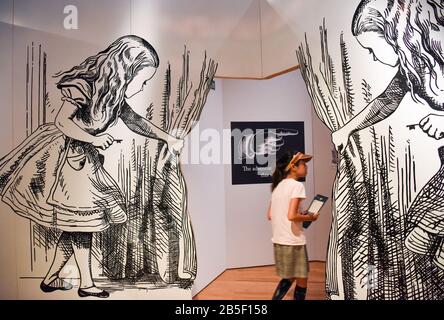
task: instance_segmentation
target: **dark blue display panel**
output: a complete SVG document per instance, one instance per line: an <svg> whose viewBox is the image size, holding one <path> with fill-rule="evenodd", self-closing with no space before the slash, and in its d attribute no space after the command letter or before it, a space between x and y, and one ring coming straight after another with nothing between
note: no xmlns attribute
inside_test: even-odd
<svg viewBox="0 0 444 320"><path fill-rule="evenodd" d="M276 161L279 157L290 149L294 151L305 152L304 133L304 122L231 122L231 151L232 181L232 185L245 184L271 183L272 174L274 170Z"/></svg>

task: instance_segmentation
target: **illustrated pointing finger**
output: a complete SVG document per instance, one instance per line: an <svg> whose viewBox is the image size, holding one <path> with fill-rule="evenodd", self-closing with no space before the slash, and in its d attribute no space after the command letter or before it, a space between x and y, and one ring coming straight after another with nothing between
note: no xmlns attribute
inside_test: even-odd
<svg viewBox="0 0 444 320"><path fill-rule="evenodd" d="M426 117L422 119L419 124L421 128L422 127L428 122L429 122L429 117Z"/></svg>

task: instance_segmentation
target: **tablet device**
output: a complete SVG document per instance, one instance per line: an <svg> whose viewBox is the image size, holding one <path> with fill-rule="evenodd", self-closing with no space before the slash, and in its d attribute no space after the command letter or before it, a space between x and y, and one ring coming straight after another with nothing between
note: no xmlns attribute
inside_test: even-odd
<svg viewBox="0 0 444 320"><path fill-rule="evenodd" d="M316 213L320 211L323 206L324 206L328 199L328 197L318 194L317 194L312 201L308 209L306 210L310 213Z"/></svg>
<svg viewBox="0 0 444 320"><path fill-rule="evenodd" d="M312 201L308 209L307 208L307 212L313 214L318 213L328 200L328 197L318 194L317 194ZM307 228L311 225L312 221L303 221L303 228Z"/></svg>

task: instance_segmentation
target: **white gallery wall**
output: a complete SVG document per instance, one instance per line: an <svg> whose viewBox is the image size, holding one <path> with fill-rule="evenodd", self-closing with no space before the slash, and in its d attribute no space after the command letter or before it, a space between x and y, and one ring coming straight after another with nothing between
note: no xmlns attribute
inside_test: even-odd
<svg viewBox="0 0 444 320"><path fill-rule="evenodd" d="M326 127L313 112L312 120L313 134L313 153L314 157L312 161L313 174L314 178L314 188L315 194L320 194L330 197L323 208L320 216L316 222L311 225L307 234L307 239L310 256L310 260L326 261L327 249L329 234L331 226L332 212L332 188L336 172L336 164L332 164L333 158L332 151L335 149L331 141L331 137L330 133ZM299 69L297 72L300 73Z"/></svg>
<svg viewBox="0 0 444 320"><path fill-rule="evenodd" d="M13 72L12 63L13 55L12 1L0 1L0 41L2 45L0 47L0 67L2 71L0 74L0 87L1 103L0 110L1 114L0 119L0 136L2 137L0 145L0 152L2 155L7 153L13 147L13 138L12 134L13 126L13 107L12 82ZM4 244L0 252L0 260L2 263L0 270L0 297L4 299L15 299L17 291L17 283L16 234L16 217L10 213L6 204L0 201L0 218L2 222L0 225L0 241Z"/></svg>
<svg viewBox="0 0 444 320"><path fill-rule="evenodd" d="M308 199L316 193L331 195L331 187L336 173L335 202L329 203L318 221L307 231L310 260L325 260L327 236L333 212L327 271L327 295L333 299L443 299L441 286L444 273L444 242L441 229L424 227L424 220L442 225L442 190L442 146L443 130L442 75L443 8L440 0L242 0L209 1L205 0L1 0L0 5L0 92L2 99L0 123L0 158L19 144L27 134L24 128L35 130L38 125L32 111L33 102L47 104L42 90L27 79L40 79L40 48L43 57L47 54L47 90L52 119L60 106L60 91L55 88L54 73L70 68L103 49L120 36L135 34L148 40L158 51L162 65L144 92L127 102L143 116L151 105L161 107L167 63L172 63L172 83L178 84L185 45L190 52L190 72L196 86L204 55L220 63L217 76L235 78L263 78L299 65L296 52L300 47L301 70L268 80L218 80L203 113L201 128L211 128L220 133L230 129L230 121L305 121L306 152L314 154L306 184ZM231 185L231 168L229 164L183 164L189 188L189 204L197 243L199 270L193 293L200 290L225 268L273 264L270 226L265 216L270 196L270 185ZM51 259L48 248L42 246L34 253L29 235L32 227L28 220L15 216L7 206L0 202L0 241L5 244L1 247L0 298L42 298L37 281L19 277L43 276ZM386 116L388 112L369 112L374 119L355 133L339 159L338 172L331 164L331 135L336 136L337 148L350 132L345 124L363 110L387 92L394 114L376 120L375 115ZM396 32L379 31L387 41L364 47L351 32L353 14L379 13L380 24L374 25L372 16L362 19L370 29L393 26ZM130 151L133 135L121 123L108 132L126 141L107 153L107 158ZM78 9L78 28L71 29L64 26L64 7L69 4ZM223 150L220 161L229 159L229 140L219 137ZM421 70L406 70L405 57L411 57ZM423 86L437 86L417 92L411 85L417 81ZM191 298L191 290L173 293L175 297ZM314 116L312 101L329 129ZM106 161L107 170L116 172L116 163ZM403 75L417 74L417 79L403 79ZM367 6L368 11L357 10L359 3ZM169 296L156 291L151 298ZM433 59L423 63L424 52ZM393 92L393 84L399 84L401 91ZM395 54L396 63L384 60ZM370 282L377 273L378 283ZM311 100L307 93L306 84L311 91ZM161 119L158 112L153 121Z"/></svg>
<svg viewBox="0 0 444 320"><path fill-rule="evenodd" d="M274 0L268 2L294 32L295 37L285 49L293 52L299 48L298 61L317 113L328 127L337 148L340 152L334 187L333 218L328 249L326 287L327 299L400 300L443 300L444 261L442 184L444 172L444 119L443 115L444 69L443 44L444 39L443 2L439 0L314 0L306 1Z"/></svg>
<svg viewBox="0 0 444 320"><path fill-rule="evenodd" d="M187 181L189 200L189 208L193 223L197 246L198 262L198 273L193 290L194 296L226 269L274 264L270 222L265 218L271 193L269 184L241 185L231 185L231 165L226 163L230 158L230 140L222 135L230 133L230 121L304 121L306 152L314 155L313 161L309 163L309 174L305 183L307 190L307 203L314 194L318 193L330 196L335 170L332 163L330 135L323 124L312 115L312 108L300 72L297 70L269 80L259 80L217 79L216 90L211 91L198 128L193 131L186 143L182 167ZM327 244L331 218L331 201L329 200L320 217L307 231L309 260L325 261ZM217 140L221 147L220 153L211 158L218 163L205 163L205 146Z"/></svg>
<svg viewBox="0 0 444 320"><path fill-rule="evenodd" d="M305 151L310 154L313 152L312 139L312 121L311 104L302 79L299 72L293 72L268 80L225 80L223 84L224 118L224 128L230 128L230 121L304 121L305 129ZM271 227L266 215L271 194L270 184L238 185L231 185L231 166L225 165L225 190L227 233L227 267L231 268L273 264L273 253L271 241ZM309 164L311 171L307 177L306 183L307 197L312 198L314 191L312 164ZM310 258L314 255L309 246L309 254Z"/></svg>
<svg viewBox="0 0 444 320"><path fill-rule="evenodd" d="M160 55L161 67L147 90L131 101L131 105L143 116L150 102L160 105L163 74L167 62L172 63L173 81L177 81L184 45L191 51L191 72L199 71L204 54L219 61L219 76L262 77L296 65L294 50L280 50L279 43L291 42L292 32L267 2L254 0L222 2L190 1L132 0L122 1L69 1L79 9L79 30L67 30L63 28L63 8L66 3L54 0L0 0L0 53L1 81L0 92L2 99L0 126L2 141L0 146L1 156L5 155L24 138L26 71L27 48L31 48L33 41L35 50L41 45L48 56L48 83L54 87L52 75L80 63L85 58L102 50L119 36L133 33L143 37L152 43ZM231 185L231 167L225 161L230 158L230 139L222 140L223 132L229 130L231 121L305 121L305 151L315 155L315 160L310 163L310 172L306 183L308 199L316 193L326 194L331 180L316 177L317 170L329 162L329 138L316 128L320 125L312 119L312 107L299 71L267 80L216 80L216 90L210 92L199 127L192 132L202 139L200 147L210 138L198 136L207 128L219 133L221 149L220 163L198 164L183 163L182 167L188 186L189 208L196 240L198 260L198 273L192 292L197 293L227 268L273 264L270 222L265 218L271 192L269 185ZM0 241L7 244L0 251L2 266L0 270L0 297L5 298L26 298L42 296L36 284L29 290L25 280L19 277L42 275L51 257L49 253L43 265L31 272L29 267L30 239L23 236L30 228L29 221L16 216L2 201L0 207ZM308 230L310 260L325 260L326 232L329 224L327 208L324 215ZM111 129L111 134L129 141L133 137L121 124ZM59 92L52 87L48 89L54 116L59 104ZM187 297L187 293L167 292L161 294L151 293L150 298ZM313 141L326 144L325 148L314 146ZM123 143L120 148L127 151L131 144ZM184 149L197 147L188 141ZM111 171L117 169L109 161L107 165ZM318 151L323 157L318 159Z"/></svg>
<svg viewBox="0 0 444 320"><path fill-rule="evenodd" d="M193 287L193 295L198 292L226 269L226 231L224 185L224 167L219 157L215 156L211 163L203 163L205 156L200 157L200 150L209 143L221 146L221 142L218 138L223 129L223 119L222 80L216 80L216 90L211 90L199 124L192 132L184 147L187 152L182 154L182 169L186 179L188 194L189 208L195 235L197 251L198 271L196 280ZM196 150L199 155L198 159L192 158L191 153L196 154ZM206 136L206 134L214 135L212 137Z"/></svg>
<svg viewBox="0 0 444 320"><path fill-rule="evenodd" d="M183 38L172 46L165 45L157 30L150 29L145 20L130 16L132 6L137 6L138 12L149 12L149 3L139 3L135 1L72 1L78 10L79 25L78 29L68 30L64 28L64 2L48 0L35 1L17 0L15 1L1 1L0 34L2 42L1 51L1 85L2 103L1 109L2 157L8 153L24 139L29 118L27 108L29 100L39 104L44 100L40 84L41 76L40 70L44 54L47 54L47 86L50 108L48 114L49 121L53 121L61 104L59 91L55 87L53 75L61 70L65 70L80 63L87 57L104 49L113 41L119 37L134 32L150 41L157 50L161 61L161 68L142 95L128 102L139 113L145 117L150 103L154 102L155 112L155 122L162 99L161 94L164 83L164 72L169 61L172 65L172 82L175 88L181 72L182 55L187 41ZM76 290L69 291L70 295L44 295L39 288L39 277L44 276L52 259L52 248L32 250L35 244L29 235L32 225L28 220L16 216L9 207L2 203L0 207L2 243L8 243L0 250L2 264L0 275L1 297L26 299L33 298L63 299L77 297ZM130 298L134 299L191 298L191 290L167 287L144 292L136 290L131 294L127 291L114 294L114 298ZM108 132L116 137L127 141L106 151L108 171L117 173L117 165L111 160L118 158L121 152L128 154L131 148L132 134L120 123ZM188 47L191 58L190 79L196 85L206 48L197 45ZM37 113L29 125L33 131L37 128ZM77 273L71 268L65 268L71 278L77 279ZM33 85L26 82L30 78L35 79ZM22 277L33 277L32 281Z"/></svg>

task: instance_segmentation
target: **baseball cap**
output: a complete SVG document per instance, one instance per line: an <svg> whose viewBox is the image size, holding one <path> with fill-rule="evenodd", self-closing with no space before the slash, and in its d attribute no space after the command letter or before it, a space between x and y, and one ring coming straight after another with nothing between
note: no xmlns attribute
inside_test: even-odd
<svg viewBox="0 0 444 320"><path fill-rule="evenodd" d="M286 171L288 171L291 167L293 165L299 161L302 160L306 162L308 162L314 157L310 155L307 155L301 152L297 152L292 158L288 165L287 166L285 170Z"/></svg>

